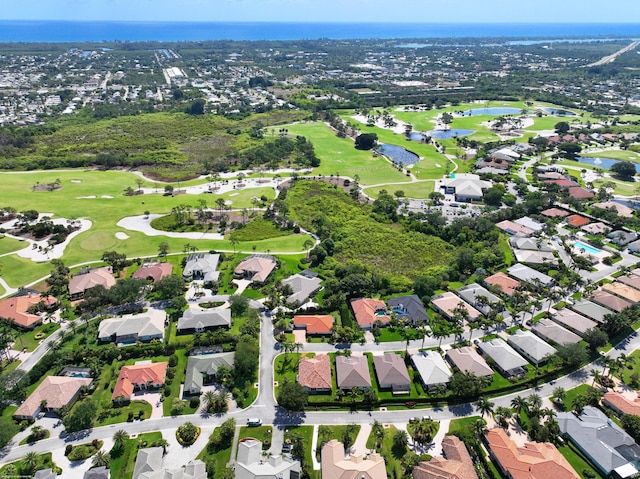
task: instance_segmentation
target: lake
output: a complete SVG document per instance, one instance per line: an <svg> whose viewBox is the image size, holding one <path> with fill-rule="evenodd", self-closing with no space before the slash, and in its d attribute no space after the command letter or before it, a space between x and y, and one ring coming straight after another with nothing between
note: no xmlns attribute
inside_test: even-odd
<svg viewBox="0 0 640 479"><path fill-rule="evenodd" d="M579 162L605 169L610 170L613 165L619 162L619 160L610 159L606 158L590 157L578 157L576 158ZM636 171L640 174L640 164L635 163Z"/></svg>
<svg viewBox="0 0 640 479"><path fill-rule="evenodd" d="M464 116L468 116L491 115L495 116L504 115L511 115L520 114L522 111L522 109L509 107L489 107L485 108L478 108L465 111L461 114Z"/></svg>
<svg viewBox="0 0 640 479"><path fill-rule="evenodd" d="M404 165L409 165L417 163L419 159L418 155L409 151L402 147L396 145L386 144L381 144L378 148L378 152L387 156L393 161L391 162L398 163Z"/></svg>
<svg viewBox="0 0 640 479"><path fill-rule="evenodd" d="M460 137L468 136L476 132L475 130L463 129L451 129L447 130L433 130L428 133L432 138L444 140Z"/></svg>

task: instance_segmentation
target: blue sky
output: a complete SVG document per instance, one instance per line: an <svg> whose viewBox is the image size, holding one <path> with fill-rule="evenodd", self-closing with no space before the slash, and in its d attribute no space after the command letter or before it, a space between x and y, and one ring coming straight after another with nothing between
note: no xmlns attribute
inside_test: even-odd
<svg viewBox="0 0 640 479"><path fill-rule="evenodd" d="M590 0L341 0L1 0L0 19L115 20L148 21L309 21L324 22L328 21L345 22L363 21L372 22L501 23L505 22L528 23L638 23L640 16L640 3L636 0L608 0L602 3Z"/></svg>

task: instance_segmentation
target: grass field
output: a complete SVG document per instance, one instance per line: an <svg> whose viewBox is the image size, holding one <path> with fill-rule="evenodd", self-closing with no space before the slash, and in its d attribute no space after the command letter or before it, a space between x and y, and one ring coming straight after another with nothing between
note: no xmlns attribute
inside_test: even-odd
<svg viewBox="0 0 640 479"><path fill-rule="evenodd" d="M9 253L23 249L28 246L28 242L17 240L12 238L6 237L0 233L0 255Z"/></svg>
<svg viewBox="0 0 640 479"><path fill-rule="evenodd" d="M629 150L606 150L602 151L584 153L582 156L586 157L605 158L636 162L640 162L640 154Z"/></svg>
<svg viewBox="0 0 640 479"><path fill-rule="evenodd" d="M430 193L434 191L435 182L431 180L424 180L426 181L415 182L404 184L393 184L370 187L363 190L365 194L376 199L379 195L380 190L385 189L392 195L396 191L400 190L404 192L403 197L418 199L427 199Z"/></svg>
<svg viewBox="0 0 640 479"><path fill-rule="evenodd" d="M151 447L151 444L162 439L162 432L151 432L138 435L136 438L126 439L123 447L118 450L113 450L110 452L111 456L110 469L110 477L113 479L127 479L132 477L137 453L139 447Z"/></svg>

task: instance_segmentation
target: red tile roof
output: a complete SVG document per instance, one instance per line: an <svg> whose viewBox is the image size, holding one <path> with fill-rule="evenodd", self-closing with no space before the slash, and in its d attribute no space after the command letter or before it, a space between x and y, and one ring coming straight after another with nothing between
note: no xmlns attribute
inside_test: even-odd
<svg viewBox="0 0 640 479"><path fill-rule="evenodd" d="M595 197L593 192L585 188L579 186L575 186L569 188L568 192L571 197L575 199L591 199Z"/></svg>
<svg viewBox="0 0 640 479"><path fill-rule="evenodd" d="M477 479L477 475L475 471L473 462L463 442L455 436L445 436L442 442L442 449L447 459L437 457L433 457L429 462L422 462L414 468L412 474L414 479Z"/></svg>
<svg viewBox="0 0 640 479"><path fill-rule="evenodd" d="M369 327L377 321L381 321L383 323L388 323L391 319L388 314L382 314L382 312L386 312L386 305L382 300L366 298L361 298L357 299L352 299L350 304L357 322L360 327Z"/></svg>
<svg viewBox="0 0 640 479"><path fill-rule="evenodd" d="M132 277L136 279L146 279L151 278L155 282L171 274L172 273L173 265L170 263L163 263L159 263L145 264L134 273Z"/></svg>
<svg viewBox="0 0 640 479"><path fill-rule="evenodd" d="M46 299L39 295L30 294L28 295L8 298L0 301L0 317L9 319L15 324L24 328L31 329L43 319L38 315L29 313L28 310L31 306L35 305L42 301L49 306L55 305L57 301L54 297L49 297Z"/></svg>
<svg viewBox="0 0 640 479"><path fill-rule="evenodd" d="M165 379L168 362L160 362L158 363L145 363L122 367L115 386L112 396L112 400L122 397L129 399L133 394L135 386L145 385L150 386L158 386L163 384Z"/></svg>
<svg viewBox="0 0 640 479"><path fill-rule="evenodd" d="M569 215L568 211L557 208L551 208L541 212L542 215L549 217L565 217Z"/></svg>
<svg viewBox="0 0 640 479"><path fill-rule="evenodd" d="M590 223L590 220L587 218L577 214L574 214L566 218L566 222L568 225L573 227L578 228L585 225Z"/></svg>
<svg viewBox="0 0 640 479"><path fill-rule="evenodd" d="M604 404L624 414L628 414L640 416L640 397L633 400L627 398L619 393L614 391L605 393L602 399L603 403Z"/></svg>
<svg viewBox="0 0 640 479"><path fill-rule="evenodd" d="M318 354L312 358L306 357L301 358L299 365L298 378L298 383L303 386L312 390L321 389L332 389L332 383L331 366L329 357L324 354Z"/></svg>
<svg viewBox="0 0 640 479"><path fill-rule="evenodd" d="M330 315L296 315L294 318L294 327L304 327L304 328L308 334L331 334L334 318Z"/></svg>
<svg viewBox="0 0 640 479"><path fill-rule="evenodd" d="M574 181L565 179L560 179L562 180L546 180L545 183L550 184L555 184L561 187L565 187L567 188L575 186L578 184Z"/></svg>
<svg viewBox="0 0 640 479"><path fill-rule="evenodd" d="M554 445L550 443L543 443L529 442L519 448L506 434L502 428L496 428L487 432L486 437L489 447L500 464L509 474L512 479L576 479L580 477Z"/></svg>

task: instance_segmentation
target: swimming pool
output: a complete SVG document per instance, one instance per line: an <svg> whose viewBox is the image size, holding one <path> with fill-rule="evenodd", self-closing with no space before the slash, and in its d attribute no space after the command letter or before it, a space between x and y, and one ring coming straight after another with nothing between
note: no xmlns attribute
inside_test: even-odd
<svg viewBox="0 0 640 479"><path fill-rule="evenodd" d="M589 245L581 242L576 242L572 245L579 250L595 255L599 254L602 251Z"/></svg>

